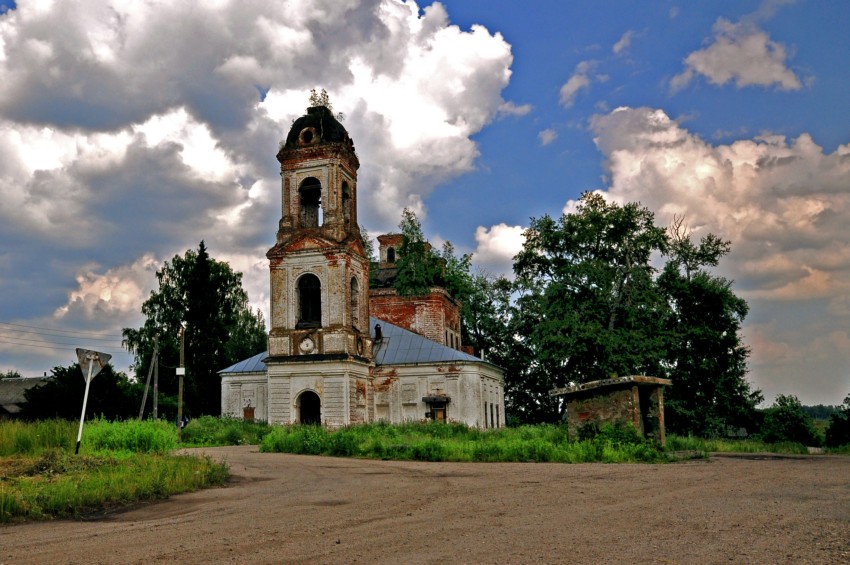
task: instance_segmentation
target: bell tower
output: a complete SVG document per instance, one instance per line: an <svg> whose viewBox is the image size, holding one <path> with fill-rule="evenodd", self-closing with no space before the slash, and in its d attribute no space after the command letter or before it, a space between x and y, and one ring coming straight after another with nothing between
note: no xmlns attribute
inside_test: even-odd
<svg viewBox="0 0 850 565"><path fill-rule="evenodd" d="M274 423L322 423L333 427L370 421L370 367L373 363L369 326L369 264L357 220L357 171L359 164L352 141L345 129L328 108L320 105L309 108L307 114L295 120L277 155L281 168L281 214L275 244L269 251L271 288L271 324L268 359L269 397L279 399L269 406L269 422Z"/></svg>

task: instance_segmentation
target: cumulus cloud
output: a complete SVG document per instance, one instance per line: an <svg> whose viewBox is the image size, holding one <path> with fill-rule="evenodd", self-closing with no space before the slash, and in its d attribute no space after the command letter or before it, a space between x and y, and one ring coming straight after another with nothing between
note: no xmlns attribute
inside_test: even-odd
<svg viewBox="0 0 850 565"><path fill-rule="evenodd" d="M402 208L408 205L424 218L423 198L438 184L473 168L479 151L471 137L499 116L526 116L532 107L507 101L500 95L511 77L512 49L502 36L476 25L466 32L451 24L444 7L436 2L421 10L415 1L301 0L270 8L266 2L113 2L106 0L70 4L22 1L0 20L0 99L0 235L16 252L0 254L0 282L5 290L0 308L8 318L57 314L66 320L108 313L116 326L121 313L141 306L137 276L148 276L147 266L195 247L203 238L214 257L238 263L254 304L267 300L267 267L249 258L264 258L279 213L278 146L293 119L304 112L310 88L326 88L354 138L361 163L359 174L361 221L378 231L394 226ZM19 280L42 280L39 292Z"/></svg>
<svg viewBox="0 0 850 565"><path fill-rule="evenodd" d="M524 233L525 229L521 226L511 226L501 223L488 228L481 226L477 227L475 234L477 245L473 257L477 265L497 274L510 274L512 270L513 258L522 248L525 241Z"/></svg>
<svg viewBox="0 0 850 565"><path fill-rule="evenodd" d="M735 281L735 289L757 310L769 311L779 321L775 326L757 326L752 333L761 341L774 343L762 351L776 351L790 339L781 332L793 334L800 352L819 350L819 358L842 358L836 347L840 340L813 342L809 336L847 332L848 309L837 307L850 292L850 247L845 234L850 217L850 145L839 146L831 154L822 150L807 133L791 139L773 134L716 146L691 133L660 109L624 107L590 119L597 146L604 155L610 180L606 195L617 201L639 201L656 212L659 223L669 223L676 215L685 217L696 238L712 232L732 241L733 251L723 264L722 273ZM806 366L805 355L792 364L766 360L762 352L757 377L761 382L814 372ZM802 322L798 312L802 303L821 313L810 332L797 332ZM836 367L822 367L822 376L831 375ZM835 356L821 355L831 347Z"/></svg>
<svg viewBox="0 0 850 565"><path fill-rule="evenodd" d="M786 66L787 53L784 45L770 39L768 35L750 22L733 23L720 17L713 27L714 36L707 47L689 54L685 59L685 70L671 79L671 88L675 91L684 87L697 75L703 75L710 83L721 86L731 81L739 88L750 86L775 86L783 90L798 90L803 86L796 74Z"/></svg>

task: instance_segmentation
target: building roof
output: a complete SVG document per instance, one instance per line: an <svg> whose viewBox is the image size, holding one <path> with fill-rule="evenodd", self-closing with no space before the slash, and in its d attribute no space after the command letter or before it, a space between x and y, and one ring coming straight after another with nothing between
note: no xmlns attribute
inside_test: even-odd
<svg viewBox="0 0 850 565"><path fill-rule="evenodd" d="M350 138L346 130L329 109L323 106L316 106L307 109L307 113L295 120L288 134L284 145L286 149L298 147L298 142L301 132L306 128L313 128L315 135L319 135L318 143L346 142Z"/></svg>
<svg viewBox="0 0 850 565"><path fill-rule="evenodd" d="M415 333L390 323L370 316L370 335L375 341L375 326L380 323L382 331L382 340L373 342L373 350L376 366L389 365L402 365L444 363L488 363L480 358L451 348L426 338ZM267 351L239 362L219 372L220 375L242 373L264 373L267 367L263 361L269 356Z"/></svg>
<svg viewBox="0 0 850 565"><path fill-rule="evenodd" d="M44 383L53 377L37 377L35 378L4 378L0 379L0 413L5 412L5 413L14 414L20 412L20 405L26 402L24 393L31 388L38 386Z"/></svg>
<svg viewBox="0 0 850 565"><path fill-rule="evenodd" d="M650 376L640 375L632 375L594 381L572 385L567 387L552 389L549 393L550 396L567 396L592 390L599 389L605 389L629 387L632 385L645 386L668 386L672 385L672 380Z"/></svg>

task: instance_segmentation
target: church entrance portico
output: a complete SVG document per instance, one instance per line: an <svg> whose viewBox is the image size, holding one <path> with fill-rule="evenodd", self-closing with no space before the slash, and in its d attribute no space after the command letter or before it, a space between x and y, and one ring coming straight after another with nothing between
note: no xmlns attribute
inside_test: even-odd
<svg viewBox="0 0 850 565"><path fill-rule="evenodd" d="M317 393L310 390L306 390L297 397L296 404L296 417L298 423L302 424L321 425L321 400Z"/></svg>

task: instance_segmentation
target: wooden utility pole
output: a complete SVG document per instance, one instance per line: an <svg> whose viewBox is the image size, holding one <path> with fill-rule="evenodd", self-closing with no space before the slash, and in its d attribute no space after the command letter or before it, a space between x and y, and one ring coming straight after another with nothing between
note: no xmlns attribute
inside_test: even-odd
<svg viewBox="0 0 850 565"><path fill-rule="evenodd" d="M181 326L180 335L180 360L177 372L179 378L178 385L178 410L177 417L178 439L178 443L182 442L182 434L183 398L184 376L185 374L184 359L185 327Z"/></svg>

